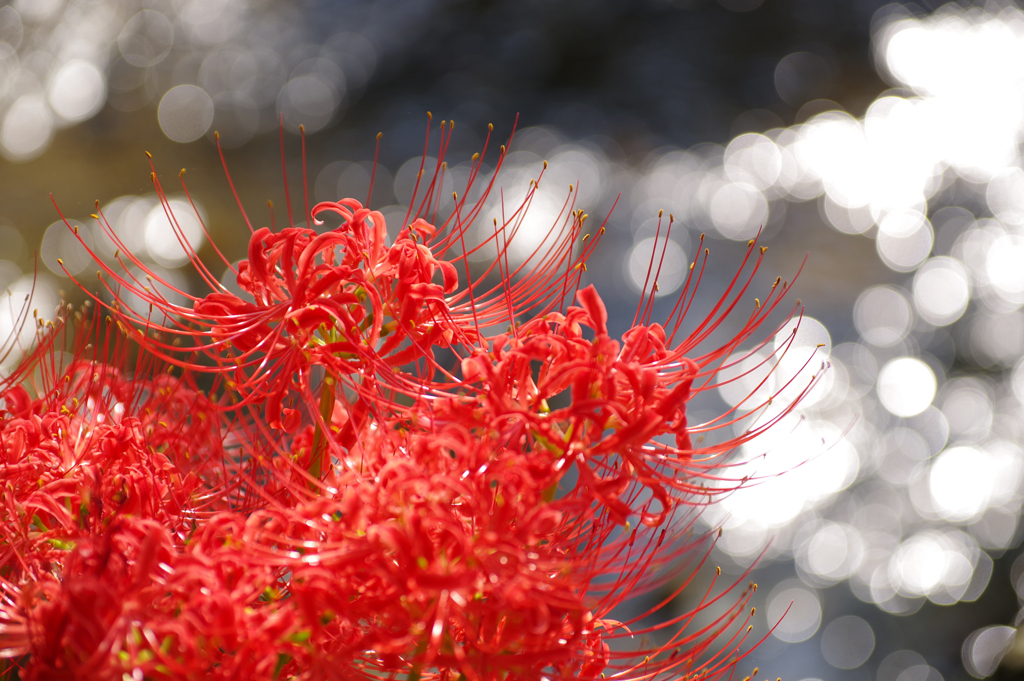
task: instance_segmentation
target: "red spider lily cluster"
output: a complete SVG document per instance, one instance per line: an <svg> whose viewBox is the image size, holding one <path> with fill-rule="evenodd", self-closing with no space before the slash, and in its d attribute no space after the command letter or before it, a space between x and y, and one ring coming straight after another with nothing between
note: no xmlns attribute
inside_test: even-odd
<svg viewBox="0 0 1024 681"><path fill-rule="evenodd" d="M252 229L247 259L232 269L242 296L223 286L178 233L209 293L177 305L161 294L156 274L124 247L101 213L95 217L120 250L113 263L97 258L104 290L78 312L63 305L55 322L38 322L37 345L0 384L0 663L10 676L25 679L408 679L707 678L730 672L747 646L751 586L704 584L696 609L650 623L611 620L611 610L628 598L666 585L669 564L690 576L660 591L659 611L691 583L707 556L709 538L694 530L694 511L740 483L726 484L728 453L771 425L772 419L716 446L698 447L702 434L766 407L759 402L702 427L687 423L687 403L696 393L716 386L716 376L775 308L787 286L776 284L725 344L704 350L708 338L748 295L751 278L735 278L710 314L694 323L687 315L708 257L696 261L675 307L661 324L650 321L659 271L684 264L656 262L633 324L619 341L609 336L607 311L595 288L580 283L604 227L588 234L572 188L544 244L521 265L510 266L508 251L542 177L481 243L473 234L506 154L502 146L493 176L478 179L480 158L450 217L436 215L445 177L443 162L421 177L402 228L390 239L383 215L348 197L307 210L312 222L331 215L337 228ZM488 270L471 275L467 257L487 246L499 253ZM750 243L744 263L756 271L765 251ZM173 224L174 218L154 170L152 178ZM476 203L465 202L475 182L484 184ZM442 152L451 135L442 123Z"/></svg>

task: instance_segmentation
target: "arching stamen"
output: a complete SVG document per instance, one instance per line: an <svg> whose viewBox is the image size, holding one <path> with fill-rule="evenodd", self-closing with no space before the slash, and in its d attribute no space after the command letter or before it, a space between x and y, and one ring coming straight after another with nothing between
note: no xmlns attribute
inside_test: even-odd
<svg viewBox="0 0 1024 681"><path fill-rule="evenodd" d="M371 174L370 183L367 195L365 206L370 207L374 184L378 163L380 143L383 133L378 131L376 139L374 158Z"/></svg>
<svg viewBox="0 0 1024 681"><path fill-rule="evenodd" d="M294 227L290 194L287 172L287 168L285 150L285 139L283 117L283 113L279 113L279 129L280 151L284 190L285 194L287 215L289 227Z"/></svg>

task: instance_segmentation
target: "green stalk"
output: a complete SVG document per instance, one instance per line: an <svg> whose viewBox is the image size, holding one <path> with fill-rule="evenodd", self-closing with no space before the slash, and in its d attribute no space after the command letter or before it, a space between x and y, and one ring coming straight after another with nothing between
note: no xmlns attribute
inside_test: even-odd
<svg viewBox="0 0 1024 681"><path fill-rule="evenodd" d="M326 374L322 383L319 407L321 419L317 421L314 432L312 449L308 472L317 480L321 479L323 468L323 460L327 453L327 437L322 426L329 426L333 413L335 398L336 380L330 374Z"/></svg>

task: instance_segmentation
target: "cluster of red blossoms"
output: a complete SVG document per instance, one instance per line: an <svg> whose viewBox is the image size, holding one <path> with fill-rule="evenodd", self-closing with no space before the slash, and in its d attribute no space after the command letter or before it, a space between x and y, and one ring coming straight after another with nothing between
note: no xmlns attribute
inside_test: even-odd
<svg viewBox="0 0 1024 681"><path fill-rule="evenodd" d="M663 615L657 624L609 619L623 600L659 587L659 611L684 590L707 558L708 539L695 529L693 511L734 487L723 469L730 451L770 425L771 419L726 442L699 448L700 434L765 407L761 402L698 427L687 422L687 401L709 387L776 306L786 286L775 286L728 342L705 351L706 340L748 294L750 279L735 279L708 316L694 323L686 316L708 257L705 250L666 321L650 322L658 271L686 265L651 261L650 285L630 330L618 341L609 336L607 310L593 286L581 287L586 261L605 228L588 235L572 189L545 243L521 265L509 265L508 250L542 178L532 183L526 200L494 222L493 237L470 240L506 153L502 146L493 176L479 180L480 157L469 182L485 185L472 205L456 192L451 216L436 217L446 178L444 163L421 177L404 224L391 240L383 216L352 199L321 203L306 213L314 221L332 214L336 228L253 229L247 259L231 269L243 296L223 286L178 233L209 293L177 305L159 292L169 287L124 247L101 213L93 217L121 249L113 262L96 257L104 290L77 312L64 304L54 322L37 321L37 343L0 386L0 671L19 679L483 679L707 678L730 672L748 645L750 587L705 585L694 610ZM490 268L471 277L467 257L485 246L499 253ZM665 588L669 564L689 576ZM152 178L173 224L174 219L154 170ZM765 250L748 246L755 271ZM442 152L452 134L442 122Z"/></svg>

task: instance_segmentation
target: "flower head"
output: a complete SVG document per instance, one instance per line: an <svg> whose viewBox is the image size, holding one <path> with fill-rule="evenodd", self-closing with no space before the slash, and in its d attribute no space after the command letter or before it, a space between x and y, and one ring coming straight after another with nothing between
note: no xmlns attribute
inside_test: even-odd
<svg viewBox="0 0 1024 681"><path fill-rule="evenodd" d="M736 277L708 316L694 323L687 317L709 254L691 264L688 284L662 323L650 322L660 262L629 330L618 341L609 335L607 310L594 286L580 287L587 260L606 228L588 235L572 187L546 244L512 271L507 252L538 183L480 245L469 239L506 156L503 146L492 175L473 204L454 194L454 212L444 220L434 218L445 167L415 197L392 243L382 214L351 198L318 204L309 212L313 222L332 213L341 224L320 233L311 226L252 230L247 259L232 270L244 296L227 290L182 240L210 291L184 305L173 303L133 272L156 276L128 251L103 270L115 352L127 338L140 349L134 373L104 358L76 361L43 385L24 387L25 367L5 386L0 435L9 469L5 501L19 519L4 530L0 615L18 639L5 656L29 655L29 670L39 678L91 669L161 678L324 678L405 674L411 678L519 679L711 675L728 671L749 631L741 616L753 590L708 590L695 611L647 629L610 618L619 602L660 585L663 566L683 560L697 571L707 556L689 513L726 491L726 455L774 420L713 446L700 447L697 435L767 406L750 403L707 426L689 423L686 403L715 384L715 377L779 304L786 287L777 283L726 343L701 351L709 337L747 296L752 275ZM680 630L661 643L621 652L608 642L670 627ZM487 244L498 254L488 271L472 276L467 257ZM24 366L42 366L55 346L53 332ZM765 253L751 242L740 270L758 268ZM150 303L145 315L119 301L130 295ZM483 160L477 158L464 197L470 194ZM697 614L718 609L718 616L694 625Z"/></svg>

